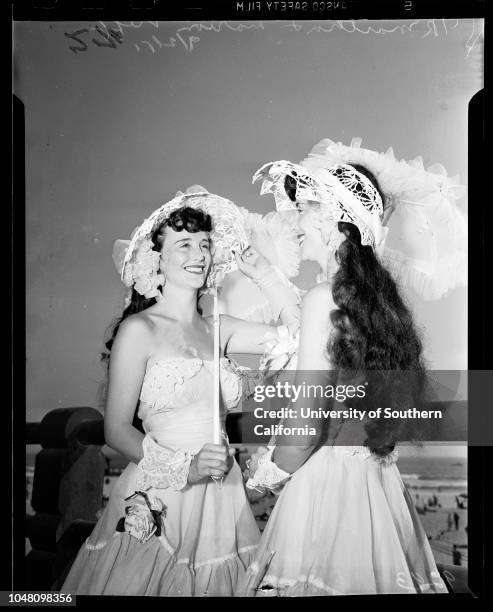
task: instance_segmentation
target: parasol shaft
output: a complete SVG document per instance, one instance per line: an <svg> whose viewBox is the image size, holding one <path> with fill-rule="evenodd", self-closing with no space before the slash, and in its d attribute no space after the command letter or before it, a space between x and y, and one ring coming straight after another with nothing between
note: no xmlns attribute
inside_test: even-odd
<svg viewBox="0 0 493 612"><path fill-rule="evenodd" d="M221 444L220 409L220 327L220 322L218 300L218 291L217 287L214 296L214 312L213 316L214 328L214 346L213 379L213 440L214 444Z"/></svg>

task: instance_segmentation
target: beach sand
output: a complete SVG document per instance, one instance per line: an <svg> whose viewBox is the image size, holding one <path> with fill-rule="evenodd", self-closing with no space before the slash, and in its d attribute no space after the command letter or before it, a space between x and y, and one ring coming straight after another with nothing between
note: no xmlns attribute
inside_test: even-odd
<svg viewBox="0 0 493 612"><path fill-rule="evenodd" d="M458 508L456 502L456 496L467 491L436 489L418 489L413 488L409 490L416 500L417 493L420 497L416 505L423 526L427 534L437 563L454 565L453 552L453 546L456 545L460 554L460 565L467 567L468 563L468 552L467 548L468 540L467 528L468 518L467 508ZM430 498L435 494L441 507L425 506L424 502ZM453 518L455 512L459 517L457 530ZM452 524L449 528L448 519L449 514L452 519Z"/></svg>

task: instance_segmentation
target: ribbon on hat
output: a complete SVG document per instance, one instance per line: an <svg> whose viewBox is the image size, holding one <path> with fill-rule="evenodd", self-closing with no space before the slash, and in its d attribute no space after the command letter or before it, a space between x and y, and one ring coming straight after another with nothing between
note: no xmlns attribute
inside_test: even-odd
<svg viewBox="0 0 493 612"><path fill-rule="evenodd" d="M112 258L117 271L121 278L123 270L123 265L125 260L128 247L130 244L130 240L122 239L117 239L114 243L112 253Z"/></svg>

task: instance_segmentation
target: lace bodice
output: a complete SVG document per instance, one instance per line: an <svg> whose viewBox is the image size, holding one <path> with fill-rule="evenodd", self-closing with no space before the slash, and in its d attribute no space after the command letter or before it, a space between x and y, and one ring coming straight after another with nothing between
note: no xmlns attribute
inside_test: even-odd
<svg viewBox="0 0 493 612"><path fill-rule="evenodd" d="M179 397L184 394L188 400L196 399L197 393L202 397L206 391L200 382L207 383L203 380L191 382L202 370L204 375L211 379L212 385L213 364L212 360L206 360L196 357L178 357L174 358L157 360L147 367L140 395L141 405L139 415L142 419L141 409L145 410L143 404L155 411L171 409L176 401L180 403ZM221 358L221 382L222 400L227 410L233 410L240 401L243 391L243 380L247 369L226 358Z"/></svg>
<svg viewBox="0 0 493 612"><path fill-rule="evenodd" d="M152 434L159 443L173 447L196 450L206 443L212 442L213 404L213 361L195 357L178 357L157 360L148 364L141 389L138 415L142 419L145 431ZM221 420L224 428L226 412L235 409L248 388L248 368L239 365L229 358L222 358L220 362L221 396Z"/></svg>

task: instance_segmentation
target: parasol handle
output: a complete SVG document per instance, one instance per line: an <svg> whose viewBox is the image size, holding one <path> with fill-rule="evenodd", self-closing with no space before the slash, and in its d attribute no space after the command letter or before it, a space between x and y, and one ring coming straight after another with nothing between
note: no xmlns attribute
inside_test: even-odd
<svg viewBox="0 0 493 612"><path fill-rule="evenodd" d="M214 332L214 346L213 369L213 440L214 444L220 444L222 438L221 434L220 415L220 322L218 300L218 288L216 288L214 295L214 310L213 314Z"/></svg>

